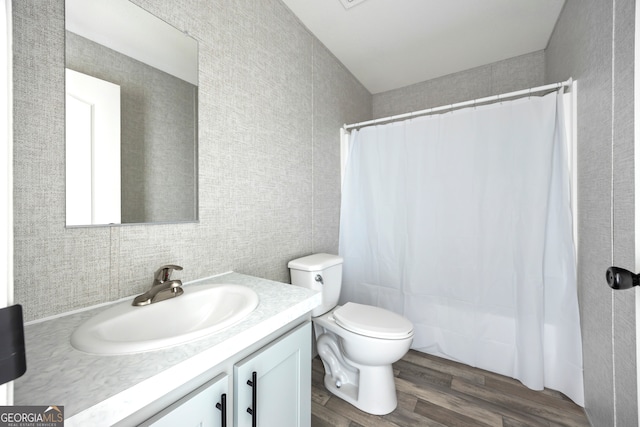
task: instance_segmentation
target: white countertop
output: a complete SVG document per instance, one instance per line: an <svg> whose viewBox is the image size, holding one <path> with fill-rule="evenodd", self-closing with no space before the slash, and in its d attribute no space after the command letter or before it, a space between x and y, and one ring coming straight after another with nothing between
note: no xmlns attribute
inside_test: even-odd
<svg viewBox="0 0 640 427"><path fill-rule="evenodd" d="M308 289L236 273L224 275L198 281L197 283L224 283L245 285L255 290L260 299L258 307L244 320L211 336L166 349L122 356L100 356L87 354L74 349L70 343L71 333L84 321L110 306L105 306L25 326L27 357L27 373L14 382L14 405L64 405L65 425L110 425L128 416L227 359L309 312L321 303L321 294Z"/></svg>

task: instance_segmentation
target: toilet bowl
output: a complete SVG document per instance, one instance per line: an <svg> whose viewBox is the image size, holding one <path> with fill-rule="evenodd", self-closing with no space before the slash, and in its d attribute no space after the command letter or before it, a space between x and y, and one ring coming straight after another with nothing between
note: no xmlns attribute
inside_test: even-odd
<svg viewBox="0 0 640 427"><path fill-rule="evenodd" d="M380 415L392 412L397 407L397 399L392 364L404 356L410 348L413 336L412 324L406 319L389 311L369 306L365 306L353 303L347 303L317 318L313 318L316 337L317 350L325 368L324 384L329 391L360 409L371 414ZM350 310L354 308L361 309L374 309L385 318L395 315L398 320L394 338L390 332L382 333L374 327L369 330L362 328L356 332L343 327L340 316L344 309Z"/></svg>
<svg viewBox="0 0 640 427"><path fill-rule="evenodd" d="M319 290L323 293L323 303L312 312L317 351L325 369L324 385L332 393L363 411L377 415L383 415L391 412L397 407L397 399L392 364L404 356L409 349L413 338L413 324L403 316L382 308L350 302L337 306L341 281L342 257L326 254L317 254L294 260L289 263L293 285L297 285Z"/></svg>

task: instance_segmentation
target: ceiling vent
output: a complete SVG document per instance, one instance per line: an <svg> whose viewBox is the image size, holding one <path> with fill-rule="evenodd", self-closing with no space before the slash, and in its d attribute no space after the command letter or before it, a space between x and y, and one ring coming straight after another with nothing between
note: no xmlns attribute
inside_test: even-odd
<svg viewBox="0 0 640 427"><path fill-rule="evenodd" d="M345 9L349 9L365 1L366 0L340 0Z"/></svg>

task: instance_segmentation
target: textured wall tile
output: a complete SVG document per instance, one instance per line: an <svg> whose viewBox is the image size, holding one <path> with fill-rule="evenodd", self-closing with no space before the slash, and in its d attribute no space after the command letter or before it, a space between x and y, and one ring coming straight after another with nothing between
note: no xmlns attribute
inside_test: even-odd
<svg viewBox="0 0 640 427"><path fill-rule="evenodd" d="M186 281L232 270L276 280L289 281L288 260L312 252L315 239L331 250L337 247L337 213L339 209L339 127L346 122L371 118L370 94L331 56L316 48L319 44L279 0L252 1L190 0L135 0L140 5L199 41L199 223L64 229L64 0L45 0L36 2L14 2L15 206L15 300L25 306L25 318L31 320L142 292L151 284L153 272L162 264L175 263L185 268L174 276ZM317 214L322 225L314 225L314 205L332 207ZM328 93L321 103L314 103L314 91ZM314 161L320 161L323 167L314 169ZM314 176L316 170L323 171L320 177ZM57 283L64 283L64 293Z"/></svg>
<svg viewBox="0 0 640 427"><path fill-rule="evenodd" d="M339 130L342 125L366 120L371 117L371 96L368 91L356 81L321 43L314 41L313 100L314 117L313 130L313 216L313 252L338 253L338 244L341 196L340 143L340 134Z"/></svg>
<svg viewBox="0 0 640 427"><path fill-rule="evenodd" d="M542 85L544 81L544 52L540 51L529 54L437 78L398 89L373 95L373 114L374 118L384 117L461 102Z"/></svg>
<svg viewBox="0 0 640 427"><path fill-rule="evenodd" d="M546 78L549 83L573 77L578 80L578 279L582 323L586 411L593 426L614 425L614 419L619 426L636 425L638 415L636 386L635 339L635 307L633 295L628 292L613 292L606 285L603 275L607 267L615 264L634 270L634 232L633 88L633 0L616 1L615 87L612 72L612 31L614 19L611 2L568 0L546 51ZM612 175L612 164L617 166Z"/></svg>
<svg viewBox="0 0 640 427"><path fill-rule="evenodd" d="M614 260L617 265L623 265L633 269L635 262L635 239L640 237L635 231L634 125L634 44L635 34L634 19L635 13L633 0L616 2L615 57L614 146L612 163L615 167L613 177L614 195L613 199L614 215ZM630 356L636 353L636 314L634 292L616 293L613 307L614 339L614 354L616 369L615 381L616 395L616 416L621 425L627 421L638 420L637 375L632 374L637 371L636 358Z"/></svg>
<svg viewBox="0 0 640 427"><path fill-rule="evenodd" d="M545 83L545 55L544 51L539 51L501 61L491 64L492 78L492 86L490 95L506 93L539 86Z"/></svg>
<svg viewBox="0 0 640 427"><path fill-rule="evenodd" d="M25 320L66 311L80 306L96 304L109 296L109 233L107 229L91 231L84 229L65 230L64 112L64 36L63 3L58 1L14 2L13 40L14 44L14 260L15 300L24 306Z"/></svg>

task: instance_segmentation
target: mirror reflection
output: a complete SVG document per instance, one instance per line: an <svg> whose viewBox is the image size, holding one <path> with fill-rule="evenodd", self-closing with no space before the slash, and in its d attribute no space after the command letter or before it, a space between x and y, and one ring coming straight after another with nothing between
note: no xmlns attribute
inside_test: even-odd
<svg viewBox="0 0 640 427"><path fill-rule="evenodd" d="M129 223L188 222L197 220L197 41L127 0L66 0L66 176L67 226Z"/></svg>

